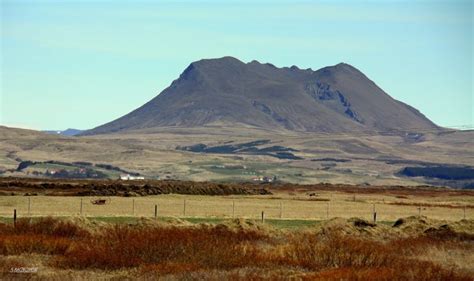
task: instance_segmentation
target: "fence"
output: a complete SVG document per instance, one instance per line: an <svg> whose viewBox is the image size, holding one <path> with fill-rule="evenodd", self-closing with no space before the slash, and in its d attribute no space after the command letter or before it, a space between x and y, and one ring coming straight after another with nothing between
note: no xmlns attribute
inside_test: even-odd
<svg viewBox="0 0 474 281"><path fill-rule="evenodd" d="M328 201L314 201L293 199L274 199L258 197L241 197L237 198L227 197L193 196L163 195L159 196L137 197L107 197L106 205L95 205L90 202L98 197L26 196L0 196L0 216L11 217L15 208L19 217L26 216L73 216L78 215L98 217L121 216L154 217L156 212L157 216L164 217L204 217L235 218L239 217L256 219L260 219L262 211L267 219L306 219L321 220L336 217L348 218L358 217L373 221L375 214L378 221L393 221L401 217L417 215L423 215L431 218L449 220L456 220L473 217L473 208L458 207L431 207L394 205L389 202L378 202L347 200L341 198Z"/></svg>

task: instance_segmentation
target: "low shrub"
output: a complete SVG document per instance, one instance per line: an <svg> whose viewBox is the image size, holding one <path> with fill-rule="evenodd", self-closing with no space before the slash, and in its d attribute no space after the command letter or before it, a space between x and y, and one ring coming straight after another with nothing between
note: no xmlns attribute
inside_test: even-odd
<svg viewBox="0 0 474 281"><path fill-rule="evenodd" d="M456 233L446 227L441 227L414 237L403 238L382 242L371 239L364 239L329 231L316 234L307 232L285 233L273 236L254 230L233 230L224 226L200 227L171 227L118 225L107 226L95 232L90 232L74 223L48 218L36 220L18 220L16 227L6 224L0 224L0 257L27 254L37 254L55 256L48 261L48 265L57 268L86 270L95 269L105 270L136 269L136 273L141 276L170 275L177 277L192 276L215 280L224 279L237 280L241 279L256 280L270 279L274 280L294 278L306 280L471 280L470 276L456 268L419 259L419 254L428 247L438 247L447 251L452 247L472 249L472 236Z"/></svg>
<svg viewBox="0 0 474 281"><path fill-rule="evenodd" d="M15 225L11 224L0 224L0 234L32 234L45 235L55 237L83 238L90 235L89 231L79 226L73 222L64 221L49 217L43 218L36 218L32 219L28 218L22 218L18 219Z"/></svg>
<svg viewBox="0 0 474 281"><path fill-rule="evenodd" d="M64 254L71 244L71 240L67 238L49 237L51 236L32 234L22 234L18 235L0 235L0 255L12 255L29 254L33 253L51 255L57 255Z"/></svg>
<svg viewBox="0 0 474 281"><path fill-rule="evenodd" d="M375 268L387 266L396 260L396 254L391 251L386 245L379 242L365 240L353 238L335 233L324 237L319 237L315 235L303 235L295 237L290 241L290 245L285 253L284 258L290 258L293 264L314 270L318 270L323 268L366 267L371 267Z"/></svg>
<svg viewBox="0 0 474 281"><path fill-rule="evenodd" d="M176 227L166 228L149 227L145 228L135 228L128 226L116 225L87 241L73 245L58 262L59 266L82 269L87 268L114 269L139 266L145 264L173 263L178 264L197 264L202 268L230 268L243 266L251 262L256 255L255 247L252 242L266 238L256 232L248 231L239 231L235 232L227 229L215 227L211 228L180 228Z"/></svg>

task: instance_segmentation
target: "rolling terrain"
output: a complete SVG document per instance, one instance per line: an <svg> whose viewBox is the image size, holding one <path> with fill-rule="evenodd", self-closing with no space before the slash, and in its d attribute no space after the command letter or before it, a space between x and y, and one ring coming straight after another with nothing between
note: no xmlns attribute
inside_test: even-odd
<svg viewBox="0 0 474 281"><path fill-rule="evenodd" d="M270 179L289 183L311 184L323 182L342 184L377 185L417 185L424 184L462 188L474 188L474 131L458 131L439 127L414 108L392 98L361 72L352 66L342 63L314 71L310 69L302 70L295 66L280 68L255 61L244 63L232 57L194 61L168 88L146 104L116 120L72 136L4 127L0 127L0 172L5 176L64 176L102 178L117 178L124 173L143 176L149 179L170 179L200 181L266 181Z"/></svg>
<svg viewBox="0 0 474 281"><path fill-rule="evenodd" d="M474 136L473 131L455 131L447 133L425 133L420 141L414 142L401 136L361 135L300 133L288 132L282 133L244 128L238 130L234 128L212 127L186 129L174 128L164 128L158 132L145 130L119 134L107 134L94 136L72 137L52 135L26 130L0 127L0 168L3 172L3 176L25 176L34 166L21 171L16 171L21 161L36 161L89 162L93 164L108 164L130 172L139 173L147 178L174 179L200 181L250 181L259 176L276 176L279 181L306 184L325 182L332 183L385 185L412 185L427 184L450 185L454 182L437 179L430 179L419 177L407 177L399 174L405 167L429 167L433 165L446 165L459 167L470 166L474 163L474 146L471 140ZM279 150L284 150L301 159L292 159L277 157ZM208 149L203 152L195 152L188 149L199 144L203 144ZM256 141L265 141L265 144L236 149L241 146ZM117 178L119 174L115 173L110 177Z"/></svg>

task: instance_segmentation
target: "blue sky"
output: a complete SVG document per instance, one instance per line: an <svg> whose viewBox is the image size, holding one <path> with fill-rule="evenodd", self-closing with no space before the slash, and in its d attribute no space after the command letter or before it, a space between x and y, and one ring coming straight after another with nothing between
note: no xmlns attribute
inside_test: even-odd
<svg viewBox="0 0 474 281"><path fill-rule="evenodd" d="M117 118L144 104L163 90L193 61L230 55L246 62L256 59L261 62L270 62L280 67L293 65L314 69L345 62L357 67L390 95L417 108L437 124L445 126L472 125L474 120L473 87L473 1L225 1L192 1L182 2L160 1L1 1L1 68L0 125L39 129L92 128Z"/></svg>

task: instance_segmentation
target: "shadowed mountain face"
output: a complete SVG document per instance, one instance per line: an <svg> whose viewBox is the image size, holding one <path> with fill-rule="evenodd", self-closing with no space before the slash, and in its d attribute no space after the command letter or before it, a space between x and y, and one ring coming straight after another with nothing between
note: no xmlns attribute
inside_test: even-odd
<svg viewBox="0 0 474 281"><path fill-rule="evenodd" d="M427 130L436 130L438 127L415 109L392 98L354 67L343 63L315 71L309 70L302 70L294 66L290 68L278 68L270 64L264 64L254 61L246 64L232 57L226 57L218 59L207 59L192 63L169 87L143 106L116 120L88 131L84 134L100 134L140 129L171 126L182 127L197 127L209 125L236 126L241 125L273 130L285 130L309 132L383 132L392 131L413 132Z"/></svg>

